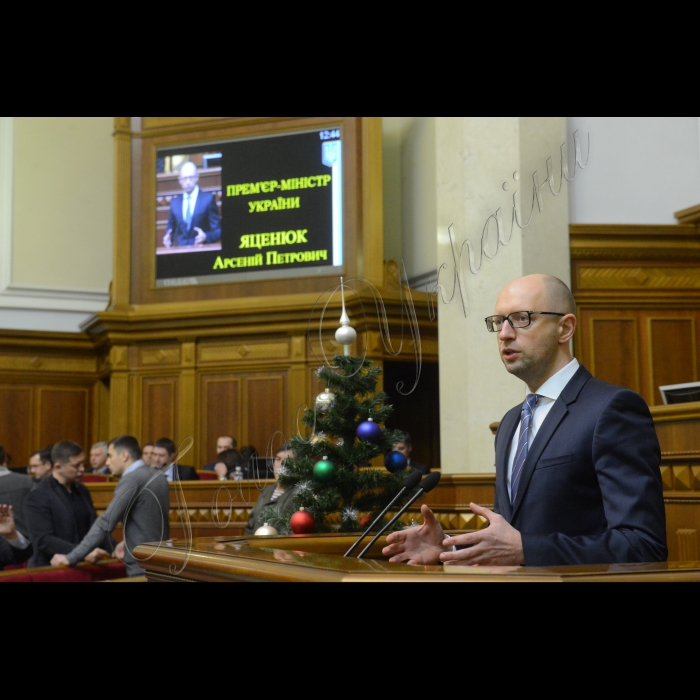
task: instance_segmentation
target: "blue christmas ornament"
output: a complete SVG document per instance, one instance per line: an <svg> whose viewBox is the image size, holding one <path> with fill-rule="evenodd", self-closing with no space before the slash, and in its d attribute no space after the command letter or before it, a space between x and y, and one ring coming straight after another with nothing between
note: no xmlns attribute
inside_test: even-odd
<svg viewBox="0 0 700 700"><path fill-rule="evenodd" d="M382 438L382 428L378 425L370 418L368 422L361 423L357 430L357 436L361 441L366 442L378 443Z"/></svg>
<svg viewBox="0 0 700 700"><path fill-rule="evenodd" d="M386 456L385 463L386 469L393 474L403 471L408 467L408 460L404 454L397 451L395 451Z"/></svg>

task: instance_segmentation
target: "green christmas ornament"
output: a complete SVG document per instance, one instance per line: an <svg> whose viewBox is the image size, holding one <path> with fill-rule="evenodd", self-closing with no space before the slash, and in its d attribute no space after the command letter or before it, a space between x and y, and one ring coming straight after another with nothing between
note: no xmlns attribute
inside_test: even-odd
<svg viewBox="0 0 700 700"><path fill-rule="evenodd" d="M336 472L336 466L325 457L315 465L313 473L316 481L322 484L328 484L335 478Z"/></svg>

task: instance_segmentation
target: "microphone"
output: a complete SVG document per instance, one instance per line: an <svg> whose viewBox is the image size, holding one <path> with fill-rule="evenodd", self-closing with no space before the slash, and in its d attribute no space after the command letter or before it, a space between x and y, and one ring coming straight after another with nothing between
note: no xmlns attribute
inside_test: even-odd
<svg viewBox="0 0 700 700"><path fill-rule="evenodd" d="M422 474L416 471L409 475L405 481L402 489L394 499L375 520L366 531L353 545L344 556L344 558L349 558L370 533L375 526L380 522L389 511L403 496L407 491L411 491L418 486L422 478Z"/></svg>
<svg viewBox="0 0 700 700"><path fill-rule="evenodd" d="M421 489L417 492L415 496L410 499L399 512L376 536L357 558L362 559L373 546L381 537L385 532L393 526L415 501L423 495L428 493L437 487L441 479L441 473L434 472L427 476L423 482Z"/></svg>

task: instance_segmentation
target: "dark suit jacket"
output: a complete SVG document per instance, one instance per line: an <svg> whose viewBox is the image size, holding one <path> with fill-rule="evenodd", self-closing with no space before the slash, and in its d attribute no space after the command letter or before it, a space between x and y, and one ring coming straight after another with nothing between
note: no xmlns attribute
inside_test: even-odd
<svg viewBox="0 0 700 700"><path fill-rule="evenodd" d="M29 547L25 550L18 550L12 547L11 546L4 537L0 537L0 572L7 566L19 566L28 560L32 553L32 548Z"/></svg>
<svg viewBox="0 0 700 700"><path fill-rule="evenodd" d="M179 480L183 482L190 481L200 481L199 477L195 468L193 467L177 465L176 468L179 475Z"/></svg>
<svg viewBox="0 0 700 700"><path fill-rule="evenodd" d="M662 481L660 471L661 452L655 428L647 405L637 393L597 380L582 366L552 408L533 443L524 466L516 502L511 508L507 485L508 460L512 441L519 426L522 406L512 409L502 421L496 439L497 477L495 510L522 534L526 566L556 566L664 562L668 556Z"/></svg>
<svg viewBox="0 0 700 700"><path fill-rule="evenodd" d="M284 492L275 502L271 500L276 488L277 484L272 484L264 489L261 493L254 507L245 532L245 536L253 536L257 530L265 525L261 518L261 514L263 510L269 507L275 507L280 515L293 506L293 502L296 495L296 489L293 488Z"/></svg>
<svg viewBox="0 0 700 700"><path fill-rule="evenodd" d="M51 474L36 486L27 496L24 505L25 517L34 552L29 564L30 568L49 566L54 555L58 554L69 555L87 533L79 533L77 524L64 489ZM82 483L75 483L73 487L85 502L90 514L91 526L97 518L89 490ZM100 546L107 551L112 551L112 542L107 539Z"/></svg>
<svg viewBox="0 0 700 700"><path fill-rule="evenodd" d="M172 231L172 246L190 246L194 244L197 234L194 230L197 226L207 234L207 244L216 243L221 239L221 218L214 193L203 192L200 188L190 228L188 228L183 216L183 195L176 196L172 201L167 229Z"/></svg>
<svg viewBox="0 0 700 700"><path fill-rule="evenodd" d="M411 460L410 469L421 472L422 474L427 475L430 473L431 469L427 465Z"/></svg>

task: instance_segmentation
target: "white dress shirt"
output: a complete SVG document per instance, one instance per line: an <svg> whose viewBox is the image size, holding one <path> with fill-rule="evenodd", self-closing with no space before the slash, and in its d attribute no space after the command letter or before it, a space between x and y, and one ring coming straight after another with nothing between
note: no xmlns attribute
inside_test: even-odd
<svg viewBox="0 0 700 700"><path fill-rule="evenodd" d="M183 220L187 223L187 218L188 210L190 210L193 217L195 211L198 198L199 191L200 191L197 185L190 195L183 191Z"/></svg>
<svg viewBox="0 0 700 700"><path fill-rule="evenodd" d="M168 482L173 482L174 478L174 463L167 468L163 473L165 475Z"/></svg>
<svg viewBox="0 0 700 700"><path fill-rule="evenodd" d="M559 398L566 387L576 374L580 366L575 358L571 363L551 378L537 391L537 395L540 397L534 412L528 439L528 451L532 445L538 433L554 404ZM520 422L513 438L508 465L507 484L509 494L512 498L511 485L513 468L520 439ZM528 391L526 397L532 396L534 392Z"/></svg>

